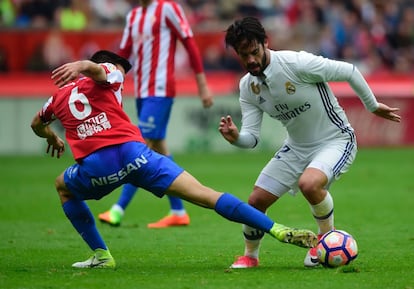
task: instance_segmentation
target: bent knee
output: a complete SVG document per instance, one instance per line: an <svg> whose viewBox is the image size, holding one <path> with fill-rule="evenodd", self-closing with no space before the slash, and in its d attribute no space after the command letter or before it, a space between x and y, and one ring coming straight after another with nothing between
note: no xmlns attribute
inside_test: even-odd
<svg viewBox="0 0 414 289"><path fill-rule="evenodd" d="M267 212L265 211L279 198L274 195L263 190L257 187L256 187L253 192L249 197L248 200L248 204L263 212Z"/></svg>
<svg viewBox="0 0 414 289"><path fill-rule="evenodd" d="M305 171L299 179L298 182L298 186L302 193L306 195L312 195L319 192L324 189L328 182L328 179L326 175L321 171L317 169L311 168L309 168L305 170Z"/></svg>
<svg viewBox="0 0 414 289"><path fill-rule="evenodd" d="M319 184L313 180L301 180L298 182L298 186L301 192L306 195L311 195L316 192L320 190L321 188Z"/></svg>
<svg viewBox="0 0 414 289"><path fill-rule="evenodd" d="M60 198L62 203L63 203L72 198L73 198L73 196L68 189L65 184L63 174L60 174L55 180L55 188Z"/></svg>

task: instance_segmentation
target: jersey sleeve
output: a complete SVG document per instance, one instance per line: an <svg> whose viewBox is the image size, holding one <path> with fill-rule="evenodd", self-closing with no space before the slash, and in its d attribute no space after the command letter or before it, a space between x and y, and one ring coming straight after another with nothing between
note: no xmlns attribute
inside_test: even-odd
<svg viewBox="0 0 414 289"><path fill-rule="evenodd" d="M299 67L301 80L309 83L343 81L348 82L367 110L371 112L376 110L378 107L378 103L373 93L365 79L356 66L347 62L334 60L315 55L305 52L300 52L298 58Z"/></svg>
<svg viewBox="0 0 414 289"><path fill-rule="evenodd" d="M180 39L184 39L189 37L193 37L193 33L189 23L182 8L178 3L174 2L165 2L164 7L164 11L166 19L167 24L171 29L178 37Z"/></svg>
<svg viewBox="0 0 414 289"><path fill-rule="evenodd" d="M352 88L359 97L363 103L366 109L371 112L375 111L379 106L379 105L373 93L368 84L360 72L357 67L354 67L354 70L348 82Z"/></svg>
<svg viewBox="0 0 414 289"><path fill-rule="evenodd" d="M242 122L239 136L238 140L233 145L243 148L253 148L259 143L260 139L260 133L263 116L263 111L259 108L252 102L250 100L253 96L251 95L250 90L248 84L249 76L247 75L242 78L239 85L240 93L240 98L239 100L241 109L242 117Z"/></svg>
<svg viewBox="0 0 414 289"><path fill-rule="evenodd" d="M44 124L48 124L55 120L56 119L54 113L53 106L54 102L53 104L54 96L50 97L39 112L39 116L43 123Z"/></svg>
<svg viewBox="0 0 414 289"><path fill-rule="evenodd" d="M302 81L308 83L313 83L335 81L348 81L352 74L354 69L352 64L346 62L329 59L321 56L317 56L307 52L302 51L298 53L297 66L298 70L298 74Z"/></svg>
<svg viewBox="0 0 414 289"><path fill-rule="evenodd" d="M133 23L136 13L136 9L134 9L128 13L126 17L126 23L123 32L122 38L120 43L120 47L118 53L121 56L127 59L130 57L132 50L133 44L132 33L132 29Z"/></svg>
<svg viewBox="0 0 414 289"><path fill-rule="evenodd" d="M202 58L200 52L196 43L193 37L191 37L184 39L183 42L185 48L188 54L190 61L191 66L194 72L196 73L200 73L204 71L203 67Z"/></svg>
<svg viewBox="0 0 414 289"><path fill-rule="evenodd" d="M102 64L101 64L105 70L105 71L107 75L107 82L111 84L119 84L124 82L124 78L122 72L114 65L110 63L104 63Z"/></svg>
<svg viewBox="0 0 414 289"><path fill-rule="evenodd" d="M110 63L101 63L102 67L104 68L107 75L107 84L105 85L109 85L114 92L117 99L118 103L122 105L122 99L121 88L123 87L124 77L121 71L114 65Z"/></svg>

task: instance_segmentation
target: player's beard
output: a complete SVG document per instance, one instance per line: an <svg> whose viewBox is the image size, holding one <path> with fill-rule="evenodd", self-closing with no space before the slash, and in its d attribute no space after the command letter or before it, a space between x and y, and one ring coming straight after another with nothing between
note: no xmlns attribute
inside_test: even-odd
<svg viewBox="0 0 414 289"><path fill-rule="evenodd" d="M252 75L255 76L262 76L263 74L263 72L266 66L267 56L266 57L266 52L264 52L261 62L262 63L257 63L249 64L247 67L248 72ZM260 69L257 69L258 68Z"/></svg>

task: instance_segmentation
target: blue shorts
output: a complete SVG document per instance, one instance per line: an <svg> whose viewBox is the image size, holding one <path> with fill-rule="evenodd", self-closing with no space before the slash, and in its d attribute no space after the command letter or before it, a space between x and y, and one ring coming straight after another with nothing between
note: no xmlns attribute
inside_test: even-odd
<svg viewBox="0 0 414 289"><path fill-rule="evenodd" d="M173 103L173 98L169 97L149 97L145 98L136 98L136 105L138 117L138 125L144 138L148 139L157 140L161 140L166 138L167 127Z"/></svg>
<svg viewBox="0 0 414 289"><path fill-rule="evenodd" d="M184 170L174 162L168 158L149 149L145 144L137 142L130 142L122 144L103 148L91 154L83 159L81 163L72 165L64 171L64 180L66 185L72 194L79 200L100 199L111 192L118 187L126 183L142 188L150 192L159 197L163 197L165 192L172 183Z"/></svg>

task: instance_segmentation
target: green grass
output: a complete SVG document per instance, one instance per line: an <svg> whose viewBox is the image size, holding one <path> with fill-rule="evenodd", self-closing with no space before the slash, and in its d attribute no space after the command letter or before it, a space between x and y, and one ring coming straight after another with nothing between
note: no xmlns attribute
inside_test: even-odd
<svg viewBox="0 0 414 289"><path fill-rule="evenodd" d="M259 268L244 270L231 270L227 269L236 256L243 253L241 225L224 220L213 212L190 204L185 205L193 218L189 228L174 228L163 230L148 230L146 224L155 220L167 212L169 202L155 198L144 190L140 192L128 209L123 225L119 229L97 224L118 264L117 270L78 270L70 268L73 262L86 259L90 253L87 247L71 226L64 215L53 187L55 177L73 162L69 155L59 160L44 156L0 156L0 289L57 288L117 288L122 289L137 288L150 289L154 288L183 289L204 288L208 289L253 288L257 289L280 288L371 288L414 289L414 149L361 149L351 170L332 186L331 191L335 201L336 227L351 232L357 240L359 247L359 257L349 266L337 269L313 268L303 268L303 260L306 250L278 242L266 235L261 248L261 264ZM258 173L272 153L249 153L241 151L233 154L196 154L176 155L174 159L204 183L221 191L229 191L246 201ZM286 196L270 209L269 216L287 225L317 229L302 195L294 197ZM118 190L102 200L87 202L95 216L110 207L120 194Z"/></svg>

